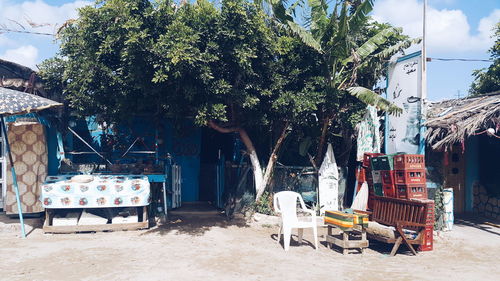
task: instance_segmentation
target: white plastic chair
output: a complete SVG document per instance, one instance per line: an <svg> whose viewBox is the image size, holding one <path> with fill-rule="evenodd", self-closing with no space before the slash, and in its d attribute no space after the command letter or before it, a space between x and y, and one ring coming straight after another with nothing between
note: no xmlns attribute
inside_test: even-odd
<svg viewBox="0 0 500 281"><path fill-rule="evenodd" d="M275 212L281 216L280 227L278 235L278 243L280 242L282 232L284 237L284 245L285 251L288 251L290 243L292 228L298 228L298 242L302 244L303 228L312 228L313 230L315 248L318 249L317 225L316 220L316 212L306 208L305 204L301 195L298 193L291 191L284 191L275 193L273 203ZM299 200L302 211L311 214L310 220L304 221L298 219L297 214L297 200Z"/></svg>

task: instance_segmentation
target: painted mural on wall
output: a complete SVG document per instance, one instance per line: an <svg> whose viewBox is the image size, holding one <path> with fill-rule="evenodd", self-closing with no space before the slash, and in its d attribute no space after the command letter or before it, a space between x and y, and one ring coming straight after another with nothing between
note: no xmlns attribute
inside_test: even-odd
<svg viewBox="0 0 500 281"><path fill-rule="evenodd" d="M399 116L389 115L386 125L386 149L387 153L405 152L412 154L418 154L420 145L420 131L421 93L421 54L418 52L401 58L395 63L390 65L388 71L388 76L387 99L404 110Z"/></svg>

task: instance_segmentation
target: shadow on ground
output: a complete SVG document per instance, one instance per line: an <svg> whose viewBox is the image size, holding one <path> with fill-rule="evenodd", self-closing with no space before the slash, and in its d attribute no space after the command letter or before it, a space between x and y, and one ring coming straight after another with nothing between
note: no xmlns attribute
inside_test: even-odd
<svg viewBox="0 0 500 281"><path fill-rule="evenodd" d="M17 234L20 233L21 229L19 218L17 215L7 215L0 211L0 232L9 232ZM42 214L28 215L24 214L24 223L26 235L29 236L35 229L42 228L43 224L43 219Z"/></svg>
<svg viewBox="0 0 500 281"><path fill-rule="evenodd" d="M292 234L292 236L290 240L290 247L307 246L311 247L311 248L315 249L314 243L304 238L302 239L302 243L299 243L298 240L298 236ZM270 238L275 241L278 242L278 234L276 233L270 235ZM280 239L279 243L284 250L284 240L282 239ZM321 247L323 243L324 242L320 241L318 243L318 247Z"/></svg>
<svg viewBox="0 0 500 281"><path fill-rule="evenodd" d="M497 220L480 217L476 215L463 215L456 218L454 224L458 226L462 225L465 226L473 227L480 230L493 234L500 236L500 222Z"/></svg>
<svg viewBox="0 0 500 281"><path fill-rule="evenodd" d="M242 227L249 227L245 219L241 217L228 218L227 216L207 203L197 202L198 203L186 204L180 208L169 212L168 217L165 222L161 222L156 226L146 231L142 235L156 233L163 235L174 233L178 235L185 234L195 236L202 236L213 227L225 228L233 226Z"/></svg>

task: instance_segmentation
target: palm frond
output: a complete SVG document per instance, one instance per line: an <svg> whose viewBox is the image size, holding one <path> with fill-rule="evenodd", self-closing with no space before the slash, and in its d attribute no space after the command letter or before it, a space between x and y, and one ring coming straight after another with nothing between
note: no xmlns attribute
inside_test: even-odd
<svg viewBox="0 0 500 281"><path fill-rule="evenodd" d="M357 98L364 103L375 106L378 109L389 113L393 115L398 115L402 113L402 109L396 105L385 99L373 91L364 87L356 86L358 87L351 87L347 89L349 93Z"/></svg>
<svg viewBox="0 0 500 281"><path fill-rule="evenodd" d="M311 33L296 23L292 21L288 21L287 23L293 33L294 33L301 39L303 43L312 48L316 50L317 52L322 53L323 51L321 46L319 42L315 39Z"/></svg>
<svg viewBox="0 0 500 281"><path fill-rule="evenodd" d="M293 18L285 7L286 5L286 1L278 0L271 0L268 2L270 2L274 16L277 19L283 23L285 23L288 21L293 21Z"/></svg>
<svg viewBox="0 0 500 281"><path fill-rule="evenodd" d="M346 1L344 1L339 18L339 29L338 29L336 41L340 40L346 37L349 29L348 22L348 2Z"/></svg>
<svg viewBox="0 0 500 281"><path fill-rule="evenodd" d="M344 64L351 62L356 58L363 59L370 55L378 49L380 45L384 44L389 38L397 32L396 28L390 27L382 30L362 44L352 55L343 61Z"/></svg>
<svg viewBox="0 0 500 281"><path fill-rule="evenodd" d="M351 30L357 30L362 27L363 23L365 22L367 18L369 13L373 10L374 5L374 1L372 0L366 0L358 6L356 10L352 15L349 20L349 25L351 28Z"/></svg>
<svg viewBox="0 0 500 281"><path fill-rule="evenodd" d="M310 28L315 38L320 38L325 31L327 25L329 21L327 13L328 6L324 0L307 0L310 8L311 20L311 24Z"/></svg>
<svg viewBox="0 0 500 281"><path fill-rule="evenodd" d="M321 42L328 42L333 36L336 32L338 28L337 14L338 4L340 3L336 2L332 14L330 15L330 19L327 26L325 28L325 32L323 33L323 37L321 38Z"/></svg>
<svg viewBox="0 0 500 281"><path fill-rule="evenodd" d="M420 38L415 38L407 40L405 40L394 45L384 49L378 53L374 54L374 57L385 59L390 57L400 51L406 49L412 45L415 44L419 44L422 40L422 38L418 37Z"/></svg>

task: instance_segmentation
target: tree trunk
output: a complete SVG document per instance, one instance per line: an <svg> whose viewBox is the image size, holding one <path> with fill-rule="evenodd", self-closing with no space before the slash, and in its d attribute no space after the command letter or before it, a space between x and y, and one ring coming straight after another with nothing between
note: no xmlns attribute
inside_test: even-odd
<svg viewBox="0 0 500 281"><path fill-rule="evenodd" d="M282 145L284 140L288 134L288 121L285 125L282 131L280 136L277 141L269 158L266 169L264 174L260 165L259 159L256 151L251 140L248 135L245 129L239 127L227 128L221 127L212 121L208 121L208 126L217 131L223 133L238 132L242 141L245 145L248 153L253 170L256 189L256 195L255 200L257 201L261 197L269 183L271 179L272 173L274 169L275 164L277 161L277 155Z"/></svg>
<svg viewBox="0 0 500 281"><path fill-rule="evenodd" d="M271 179L272 173L273 173L275 164L277 161L279 149L280 149L283 142L288 134L288 122L286 122L284 127L277 141L269 158L263 179L263 186L262 193L257 193L256 197L256 201L260 197L265 190L266 187L268 186Z"/></svg>
<svg viewBox="0 0 500 281"><path fill-rule="evenodd" d="M326 137L331 120L332 119L328 116L323 119L324 121L318 146L317 154L316 155L315 160L316 166L319 166L321 163L324 145L325 145Z"/></svg>
<svg viewBox="0 0 500 281"><path fill-rule="evenodd" d="M235 132L239 133L240 137L242 141L245 145L249 156L253 171L254 175L254 179L256 188L256 201L264 191L265 187L263 179L263 174L258 157L257 153L254 147L252 142L247 133L243 128L237 127L227 128L221 127L214 122L209 120L208 125L209 127L219 132L224 133L228 133Z"/></svg>

